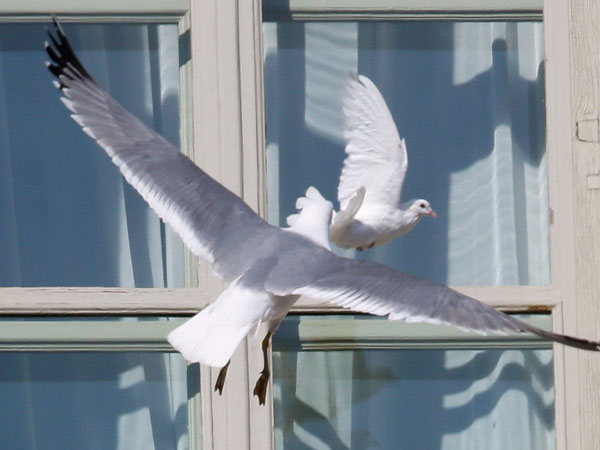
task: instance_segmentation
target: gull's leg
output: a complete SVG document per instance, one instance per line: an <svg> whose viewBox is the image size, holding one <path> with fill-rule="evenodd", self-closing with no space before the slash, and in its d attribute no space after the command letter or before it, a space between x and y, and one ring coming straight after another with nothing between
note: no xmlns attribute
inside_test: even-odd
<svg viewBox="0 0 600 450"><path fill-rule="evenodd" d="M368 249L370 249L374 247L375 245L375 241L373 241L368 247Z"/></svg>
<svg viewBox="0 0 600 450"><path fill-rule="evenodd" d="M218 391L221 396L224 385L227 373L228 367L230 363L230 360L226 365L221 368L215 384L215 391Z"/></svg>
<svg viewBox="0 0 600 450"><path fill-rule="evenodd" d="M264 405L265 403L266 393L268 382L270 376L268 356L269 341L272 335L272 331L268 331L265 337L262 342L262 347L264 363L264 367L256 383L253 393L254 395L258 396L259 404Z"/></svg>

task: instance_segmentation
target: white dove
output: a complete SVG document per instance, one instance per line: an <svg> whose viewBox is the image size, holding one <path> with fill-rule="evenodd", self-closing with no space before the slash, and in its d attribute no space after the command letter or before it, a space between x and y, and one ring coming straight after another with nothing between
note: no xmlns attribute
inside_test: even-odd
<svg viewBox="0 0 600 450"><path fill-rule="evenodd" d="M298 298L305 295L358 311L414 322L443 323L478 332L529 331L547 339L580 348L599 351L600 343L556 334L531 326L447 287L371 262L339 257L330 251L328 235L333 205L322 197L314 187L297 204L302 210L291 228L284 229L268 224L251 210L242 200L210 177L178 150L128 112L95 82L76 57L61 28L55 21L56 38L49 32L52 47L46 42L46 50L51 60L46 66L59 79L54 83L64 96L60 99L72 113L71 117L103 148L127 180L165 222L171 225L194 254L213 264L215 275L231 283L212 304L170 333L167 340L190 362L197 362L221 369L215 388L222 392L230 358L243 339L265 322L268 330L262 344L264 367L253 391L261 404L265 403L269 376L268 349L270 338Z"/></svg>
<svg viewBox="0 0 600 450"><path fill-rule="evenodd" d="M382 245L410 231L425 216L437 217L427 200L421 199L414 199L399 205L402 187L407 169L408 161L405 140L401 139L391 114L380 92L370 79L362 75L352 75L346 83L344 91L343 108L345 119L344 136L346 140L346 154L338 188L338 200L340 204L340 211L335 213L330 228L330 239L338 246L344 248L354 248L361 250Z"/></svg>

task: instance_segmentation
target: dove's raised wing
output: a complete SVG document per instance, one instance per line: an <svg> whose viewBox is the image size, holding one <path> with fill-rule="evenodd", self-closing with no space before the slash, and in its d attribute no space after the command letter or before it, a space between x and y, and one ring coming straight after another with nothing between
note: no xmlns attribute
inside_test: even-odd
<svg viewBox="0 0 600 450"><path fill-rule="evenodd" d="M59 24L54 20L56 38L48 31L52 45L46 44L46 50L52 62L47 63L49 69L60 81L55 83L65 97L60 98L73 113L71 116L109 155L130 184L138 191L156 213L176 231L194 254L214 264L215 273L225 279L230 280L240 275L261 255L256 249L274 234L273 229L279 230L266 223L251 210L242 200L215 181L164 139L128 112L95 82L77 58ZM240 254L248 256L240 259Z"/></svg>
<svg viewBox="0 0 600 450"><path fill-rule="evenodd" d="M405 141L401 139L391 114L380 92L370 79L361 75L350 77L346 83L344 91L343 108L345 119L346 156L340 178L338 189L338 198L341 209L345 209L347 203L362 185L366 188L365 204L372 203L386 204L396 209L399 202L408 162Z"/></svg>

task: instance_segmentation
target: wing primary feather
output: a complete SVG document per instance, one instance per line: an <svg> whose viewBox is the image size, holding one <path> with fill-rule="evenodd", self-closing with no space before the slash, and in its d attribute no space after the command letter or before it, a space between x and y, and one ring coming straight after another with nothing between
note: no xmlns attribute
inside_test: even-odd
<svg viewBox="0 0 600 450"><path fill-rule="evenodd" d="M480 333L530 332L544 339L584 350L600 351L600 342L555 333L538 328L491 307L479 301L439 284L403 273L373 262L340 258L334 255L328 255L326 263L320 263L331 268L327 271L319 270L312 281L289 291L296 295L307 295L314 298L327 301L335 305L365 313L387 315L392 320L404 320L408 322L422 322L451 325L463 330Z"/></svg>
<svg viewBox="0 0 600 450"><path fill-rule="evenodd" d="M235 279L247 270L261 254L260 250L262 243L275 238L284 231L267 224L239 198L214 180L163 138L127 111L95 82L76 55L59 23L53 18L55 32L48 31L49 38L45 47L50 60L47 65L48 69L58 80L55 84L63 95L61 99L83 131L95 140L106 152L127 180L142 196L159 217L172 226L192 252L212 264L215 274L226 280Z"/></svg>

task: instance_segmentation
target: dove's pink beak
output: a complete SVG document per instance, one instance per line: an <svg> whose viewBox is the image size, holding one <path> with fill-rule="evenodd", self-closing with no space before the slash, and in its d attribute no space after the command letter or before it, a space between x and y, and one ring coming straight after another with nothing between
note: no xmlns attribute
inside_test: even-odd
<svg viewBox="0 0 600 450"><path fill-rule="evenodd" d="M437 215L434 210L431 210L428 215L434 218L438 217L437 216Z"/></svg>

